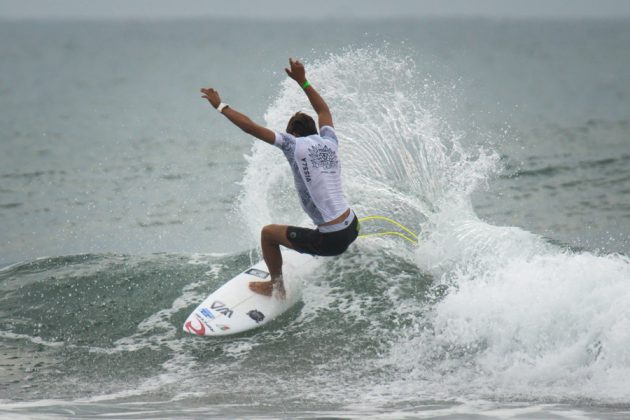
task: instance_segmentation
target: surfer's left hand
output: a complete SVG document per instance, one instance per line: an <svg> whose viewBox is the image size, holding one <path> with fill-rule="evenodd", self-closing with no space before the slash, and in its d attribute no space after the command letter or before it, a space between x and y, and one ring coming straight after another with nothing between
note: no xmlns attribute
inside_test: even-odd
<svg viewBox="0 0 630 420"><path fill-rule="evenodd" d="M207 99L211 104L214 108L216 108L220 105L221 101L220 95L219 94L215 89L211 88L202 88L201 91L203 93L202 98Z"/></svg>
<svg viewBox="0 0 630 420"><path fill-rule="evenodd" d="M304 65L300 61L296 59L291 58L289 59L290 69L285 67L285 71L289 77L290 77L301 85L306 81L305 70Z"/></svg>

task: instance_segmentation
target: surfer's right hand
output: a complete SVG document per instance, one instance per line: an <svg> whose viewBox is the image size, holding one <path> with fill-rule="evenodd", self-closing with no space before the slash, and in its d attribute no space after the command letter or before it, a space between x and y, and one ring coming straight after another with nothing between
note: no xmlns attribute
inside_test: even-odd
<svg viewBox="0 0 630 420"><path fill-rule="evenodd" d="M221 99L218 92L214 89L210 87L208 88L201 88L202 98L207 99L214 108L216 108L220 105L221 101Z"/></svg>

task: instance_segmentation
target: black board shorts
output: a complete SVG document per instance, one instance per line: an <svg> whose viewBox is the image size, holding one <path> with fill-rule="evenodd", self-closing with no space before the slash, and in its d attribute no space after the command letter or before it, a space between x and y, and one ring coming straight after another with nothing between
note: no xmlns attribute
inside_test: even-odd
<svg viewBox="0 0 630 420"><path fill-rule="evenodd" d="M334 256L339 255L346 251L350 244L358 237L359 229L359 223L356 215L350 224L345 228L339 231L322 233L317 229L311 229L300 227L288 226L287 233L287 238L295 250L301 253L322 256Z"/></svg>

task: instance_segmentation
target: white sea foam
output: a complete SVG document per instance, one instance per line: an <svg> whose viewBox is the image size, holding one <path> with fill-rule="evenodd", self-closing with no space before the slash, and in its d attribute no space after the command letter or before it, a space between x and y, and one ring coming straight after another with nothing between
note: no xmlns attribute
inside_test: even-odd
<svg viewBox="0 0 630 420"><path fill-rule="evenodd" d="M331 105L340 142L345 187L353 207L360 215L385 214L396 218L413 229L423 231L413 258L420 272L433 274L437 286L448 287L448 293L423 314L424 318L393 345L383 364L401 370L400 380L376 388L396 387L397 392L430 398L453 395L501 397L591 398L609 401L627 401L630 394L627 378L630 374L630 261L623 256L573 252L550 244L541 237L516 227L492 226L476 217L469 195L498 168L498 155L470 141L470 136L449 125L442 116L442 96L451 95L428 79L418 88L414 61L368 48L330 57L309 68L309 78ZM254 237L264 223L305 221L294 197L289 167L279 151L256 143L249 158L249 167L243 180L244 194L240 204ZM311 109L302 92L288 80L266 115L267 125L281 129L294 111ZM330 289L321 285L311 287L305 295L325 306ZM346 304L345 309L360 315L360 307ZM305 314L312 313L307 304Z"/></svg>
<svg viewBox="0 0 630 420"><path fill-rule="evenodd" d="M194 265L206 265L209 261L230 255L226 253L195 253L190 256L189 264Z"/></svg>
<svg viewBox="0 0 630 420"><path fill-rule="evenodd" d="M434 380L450 388L452 392L511 397L568 399L585 398L614 402L625 402L630 395L627 378L630 374L630 292L630 259L617 255L598 255L559 249L543 242L540 238L516 228L490 226L480 221L468 220L434 226L419 254L428 269L441 272L441 278L450 288L450 293L431 310L431 330L412 332L392 350L392 359L396 364L413 360L416 367L409 378L426 377L429 371Z"/></svg>
<svg viewBox="0 0 630 420"><path fill-rule="evenodd" d="M32 336L25 334L21 334L5 331L0 330L0 337L15 340L26 340L32 343L44 346L51 347L62 347L67 344L63 342L55 341L49 341L45 340L38 336Z"/></svg>

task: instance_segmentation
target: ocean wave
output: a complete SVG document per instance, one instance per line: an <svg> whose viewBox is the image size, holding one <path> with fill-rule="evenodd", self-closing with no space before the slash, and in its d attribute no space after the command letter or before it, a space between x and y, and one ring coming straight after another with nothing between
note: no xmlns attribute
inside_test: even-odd
<svg viewBox="0 0 630 420"><path fill-rule="evenodd" d="M180 327L188 314L208 293L259 258L256 250L234 254L155 255L141 256L98 254L48 258L16 265L0 270L1 309L5 323L0 340L19 361L21 348L46 355L47 363L38 368L36 386L21 389L19 383L2 384L17 399L57 398L77 402L120 401L126 398L197 402L207 407L227 407L235 401L259 407L261 389L272 403L297 402L303 412L325 405L346 408L412 407L425 401L516 400L548 401L587 400L602 404L630 402L629 370L630 262L627 257L567 249L516 226L494 226L478 218L469 196L500 171L499 155L445 119L440 110L456 93L419 74L412 59L384 47L350 50L309 65L309 76L331 105L340 142L345 188L358 215L389 215L420 235L418 247L386 237L361 239L339 258L319 259L303 273L303 302L267 327L239 336L208 340L183 334ZM238 206L255 250L261 226L270 223L305 224L286 161L278 150L257 142L249 155ZM269 127L282 127L295 110L309 107L299 87L285 82L265 115ZM621 157L583 163L587 165L624 165L628 157Z"/></svg>

